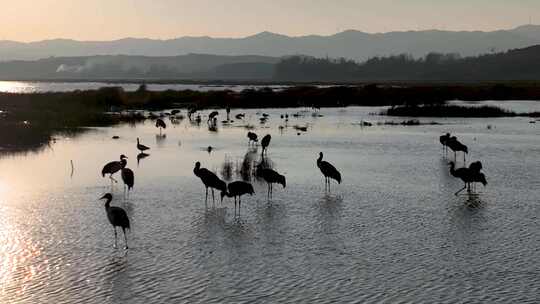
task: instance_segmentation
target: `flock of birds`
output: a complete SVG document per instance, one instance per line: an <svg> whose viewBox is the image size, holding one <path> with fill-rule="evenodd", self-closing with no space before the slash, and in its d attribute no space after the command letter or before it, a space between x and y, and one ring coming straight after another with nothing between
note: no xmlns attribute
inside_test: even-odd
<svg viewBox="0 0 540 304"><path fill-rule="evenodd" d="M464 182L464 186L455 193L456 196L462 191L466 189L469 192L473 191L476 183L482 183L485 187L487 184L486 176L481 172L482 168L482 163L479 161L472 162L467 168L466 163L466 154L468 154L468 147L460 142L459 142L457 138L449 133L440 136L440 142L443 146L443 152L447 155L449 149L454 152L454 161L449 162L450 170L450 174L455 177L460 179ZM464 167L458 168L456 170L457 152L462 152L463 154Z"/></svg>
<svg viewBox="0 0 540 304"><path fill-rule="evenodd" d="M240 216L241 204L241 197L247 194L252 195L255 193L252 184L248 182L239 180L228 183L219 178L216 174L209 170L201 167L201 163L197 161L193 170L194 175L200 179L204 186L206 191L205 196L205 205L207 208L209 189L212 195L213 206L215 203L215 198L214 189L220 191L221 202L222 204L225 197L234 198L235 209L234 216ZM285 188L286 186L286 180L285 176L268 167L264 159L271 141L271 135L267 134L261 139L260 144L262 148L261 156L262 161L257 165L255 174L267 183L267 197L269 201L273 195L273 185L278 184ZM102 178L108 174L111 184L118 181L112 176L119 171L124 185L124 195L129 196L130 191L134 185L134 172L130 169L126 167L128 157L122 154L119 161L112 161L106 164L102 169ZM107 193L99 199L106 200L105 205L108 220L113 227L115 238L114 246L117 247L117 235L116 226L122 229L125 241L125 249L128 249L126 229L130 230L130 221L128 215L122 208L109 206L113 198L112 193ZM316 163L325 179L325 190L330 191L331 178L340 184L342 180L341 174L333 165L326 161L322 161L324 153L320 152ZM251 132L247 132L248 145L258 145L259 142L257 133ZM136 147L142 154L151 148L142 144L138 137ZM156 122L155 126L161 130L166 128L166 124L163 120L158 118ZM208 123L214 123L219 112L215 111L209 114Z"/></svg>
<svg viewBox="0 0 540 304"><path fill-rule="evenodd" d="M241 197L246 194L254 195L254 189L251 183L240 180L227 183L210 170L201 167L201 163L196 161L193 171L194 175L200 179L205 188L205 206L208 207L208 195L210 189L213 205L215 205L215 196L214 189L220 192L221 204L225 197L234 198L235 209L234 216L240 216L241 206ZM464 186L455 193L455 195L466 189L470 193L474 188L475 183L482 183L485 187L487 183L485 176L482 172L482 163L478 161L472 163L467 167L456 168L457 153L462 151L464 164L466 166L466 155L469 149L455 137L448 133L440 136L440 142L443 146L443 151L446 156L450 148L454 153L454 161L449 162L450 174L464 182ZM262 148L261 161L256 167L255 174L267 183L267 200L271 199L273 195L273 185L278 184L285 188L286 184L285 176L268 167L264 159L271 141L271 135L267 134L261 139L260 144ZM134 184L134 172L127 167L127 157L123 153L118 161L111 161L104 166L101 173L104 178L108 173L111 183L117 182L113 175L119 171L124 185L124 193L128 195ZM128 215L122 208L109 206L113 198L111 193L107 193L100 198L106 200L105 207L108 219L114 230L115 239L114 246L117 247L117 234L116 227L120 227L123 231L125 243L125 249L128 249L126 229L130 229L130 221ZM339 185L342 180L341 173L330 163L323 160L323 155L321 151L315 163L324 177L325 183L325 191L330 191L331 179L335 180ZM247 135L249 145L258 145L259 141L257 133L249 131ZM138 137L136 147L142 154L150 148L141 143ZM166 128L165 121L158 118L155 125L161 131ZM208 123L214 123L219 112L215 111L208 116Z"/></svg>

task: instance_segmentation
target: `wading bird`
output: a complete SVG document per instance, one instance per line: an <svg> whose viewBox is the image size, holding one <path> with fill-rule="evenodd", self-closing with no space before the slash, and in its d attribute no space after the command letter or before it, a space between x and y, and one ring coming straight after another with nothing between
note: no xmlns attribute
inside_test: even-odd
<svg viewBox="0 0 540 304"><path fill-rule="evenodd" d="M468 154L468 150L467 146L458 141L456 137L455 136L451 136L446 142L446 144L454 153L454 161L456 161L456 153L459 151L463 152L463 156L464 162L465 164L465 155Z"/></svg>
<svg viewBox="0 0 540 304"><path fill-rule="evenodd" d="M455 169L455 165L453 161L449 163L450 167L450 172L453 177L460 178L464 183L464 187L459 190L455 194L456 196L462 191L466 189L469 193L471 190L471 184L479 182L486 186L487 182L486 178L484 174L479 171L482 169L482 164L478 161L472 163L468 168L466 167Z"/></svg>
<svg viewBox="0 0 540 304"><path fill-rule="evenodd" d="M121 177L124 183L124 195L126 192L126 187L127 189L127 195L129 198L129 193L132 188L133 188L134 184L134 174L132 170L128 168L122 168L121 171Z"/></svg>
<svg viewBox="0 0 540 304"><path fill-rule="evenodd" d="M258 141L258 137L256 133L252 132L249 131L247 134L248 140L249 138L248 143L248 145L253 142L253 144L256 144Z"/></svg>
<svg viewBox="0 0 540 304"><path fill-rule="evenodd" d="M443 147L443 151L446 156L448 148L447 144L447 141L450 139L451 135L450 133L446 133L446 134L440 136L440 143L441 143Z"/></svg>
<svg viewBox="0 0 540 304"><path fill-rule="evenodd" d="M317 165L324 176L325 180L325 192L328 188L328 191L330 191L330 179L336 180L340 185L341 181L341 175L340 173L333 165L326 161L323 161L323 153L321 152L319 153L319 157L317 160Z"/></svg>
<svg viewBox="0 0 540 304"><path fill-rule="evenodd" d="M219 112L218 111L214 111L210 113L208 117L208 123L214 123L214 117L215 119L217 115L218 117Z"/></svg>
<svg viewBox="0 0 540 304"><path fill-rule="evenodd" d="M160 132L160 135L162 131L162 127L164 129L166 128L166 124L165 123L162 119L157 119L155 125L155 126L159 128Z"/></svg>
<svg viewBox="0 0 540 304"><path fill-rule="evenodd" d="M267 198L270 199L272 198L273 188L273 184L276 183L281 184L285 189L286 185L286 181L285 176L284 176L269 168L262 168L262 165L258 165L257 170L256 172L259 177L261 177L267 182L268 188Z"/></svg>
<svg viewBox="0 0 540 304"><path fill-rule="evenodd" d="M226 196L230 197L234 197L235 205L235 214L236 216L237 202L237 196L238 198L238 214L240 214L241 206L241 196L245 194L249 194L253 196L254 192L253 186L250 183L242 181L236 181L229 183L227 187L229 191L222 191L221 194L221 201L223 201L223 198Z"/></svg>
<svg viewBox="0 0 540 304"><path fill-rule="evenodd" d="M126 166L127 162L126 160L127 158L124 154L120 155L120 161L113 161L106 164L102 169L102 177L105 177L106 174L109 174L109 178L111 179L111 183L114 182L112 181L117 182L113 177L112 175L124 168Z"/></svg>
<svg viewBox="0 0 540 304"><path fill-rule="evenodd" d="M122 208L118 207L110 207L110 203L112 200L112 193L107 193L99 199L106 199L105 207L108 219L112 226L114 231L115 239L114 247L117 248L117 234L116 227L121 227L123 231L125 242L125 249L129 249L128 245L126 233L126 229L130 230L130 222L128 217L126 213Z"/></svg>
<svg viewBox="0 0 540 304"><path fill-rule="evenodd" d="M261 141L262 151L262 155L266 152L271 140L271 136L272 135L268 134L264 136Z"/></svg>
<svg viewBox="0 0 540 304"><path fill-rule="evenodd" d="M142 153L145 151L150 149L150 148L142 144L141 145L138 137L137 140L137 146L136 146L138 150Z"/></svg>
<svg viewBox="0 0 540 304"><path fill-rule="evenodd" d="M211 188L213 201L213 205L215 203L214 198L214 189L227 192L227 186L225 182L220 179L212 172L205 168L201 168L200 162L196 162L195 167L193 171L196 176L200 178L204 185L206 189L205 205L207 204L208 194L208 188Z"/></svg>

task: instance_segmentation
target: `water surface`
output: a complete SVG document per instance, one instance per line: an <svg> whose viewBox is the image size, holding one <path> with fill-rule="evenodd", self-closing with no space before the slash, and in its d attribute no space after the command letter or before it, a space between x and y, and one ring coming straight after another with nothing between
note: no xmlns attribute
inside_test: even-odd
<svg viewBox="0 0 540 304"><path fill-rule="evenodd" d="M246 112L246 119L227 125L218 122L217 132L208 130L204 117L200 127L185 120L177 125L169 124L162 137L150 120L143 125L96 128L77 138L59 138L40 153L5 155L0 159L0 300L5 303L325 303L342 302L369 303L510 303L538 302L540 287L539 232L540 199L540 130L526 118L470 119L434 119L442 125L361 127L360 121L406 120L372 115L381 108L321 109L322 118L305 110L298 119L290 115L303 109L235 110L231 113ZM203 184L192 173L195 160L221 176L225 160L232 165L233 180L239 179L235 171L246 158L258 160L261 151L248 148L245 126L253 126L259 135L272 134L268 155L275 169L287 177L287 187L274 186L274 200L267 202L265 184L253 178L255 197L244 197L241 219L234 219L232 200L205 209ZM448 131L456 134L469 148L468 160L482 160L489 185L485 188L478 186L479 195L452 195L463 184L449 175L447 162L454 157L444 158L438 136ZM113 205L124 207L132 221L129 252L113 248L113 232L99 197L110 190L115 197ZM101 166L125 153L136 177L135 190L125 200L121 183L112 187L109 180L100 176ZM343 173L342 185L332 184L332 193L325 195L323 179L315 163L319 151ZM136 137L151 148L149 156L137 162ZM258 120L264 111L271 115L264 125ZM307 132L298 132L293 126L307 126ZM290 116L287 124L279 116L287 112ZM219 121L225 119L225 111L220 111ZM205 149L210 145L215 149L209 154ZM71 176L70 160L75 168Z"/></svg>

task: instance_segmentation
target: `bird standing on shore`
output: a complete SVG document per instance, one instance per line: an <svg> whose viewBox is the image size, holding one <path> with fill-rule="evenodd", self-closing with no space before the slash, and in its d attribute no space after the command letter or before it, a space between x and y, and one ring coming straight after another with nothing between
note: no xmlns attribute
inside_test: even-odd
<svg viewBox="0 0 540 304"><path fill-rule="evenodd" d="M317 165L324 176L325 180L325 192L328 188L328 191L330 191L330 179L334 179L335 180L340 184L342 179L341 180L341 175L340 173L333 165L326 161L323 161L323 153L321 152L319 153L319 157L317 160Z"/></svg>
<svg viewBox="0 0 540 304"><path fill-rule="evenodd" d="M127 158L124 154L120 155L120 161L113 161L106 164L102 169L101 174L102 172L102 177L105 177L106 174L109 174L109 178L111 179L111 183L114 181L116 184L117 180L113 178L113 174L114 174L122 169L126 166L127 162L126 160Z"/></svg>
<svg viewBox="0 0 540 304"><path fill-rule="evenodd" d="M211 188L213 201L213 204L215 204L214 193L214 189L221 190L219 191L226 192L227 190L227 186L225 182L220 179L212 172L205 168L201 168L200 162L196 162L195 167L193 171L196 176L200 178L204 185L206 189L205 206L207 205L208 193L208 188Z"/></svg>
<svg viewBox="0 0 540 304"><path fill-rule="evenodd" d="M229 183L227 187L228 191L222 191L221 194L221 201L226 196L230 197L234 197L235 205L235 214L236 216L237 202L237 196L238 198L238 214L240 214L241 206L241 196L245 194L249 194L253 196L254 192L253 186L250 183L242 181L235 181L230 183Z"/></svg>
<svg viewBox="0 0 540 304"><path fill-rule="evenodd" d="M107 215L109 221L113 227L115 239L114 247L117 248L117 234L116 227L121 227L123 231L125 242L125 249L129 249L126 233L126 229L130 230L130 221L125 210L119 207L110 207L110 203L112 200L112 193L107 193L99 199L106 199L105 208Z"/></svg>

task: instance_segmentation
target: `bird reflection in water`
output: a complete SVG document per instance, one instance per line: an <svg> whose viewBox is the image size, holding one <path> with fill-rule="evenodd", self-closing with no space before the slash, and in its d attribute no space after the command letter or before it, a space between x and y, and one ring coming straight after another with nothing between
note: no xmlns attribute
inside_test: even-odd
<svg viewBox="0 0 540 304"><path fill-rule="evenodd" d="M151 154L149 154L142 152L138 154L137 157L137 165L139 165L140 161L145 158L149 156Z"/></svg>
<svg viewBox="0 0 540 304"><path fill-rule="evenodd" d="M156 141L156 145L159 147L163 147L166 141L167 134L156 134L155 137Z"/></svg>

